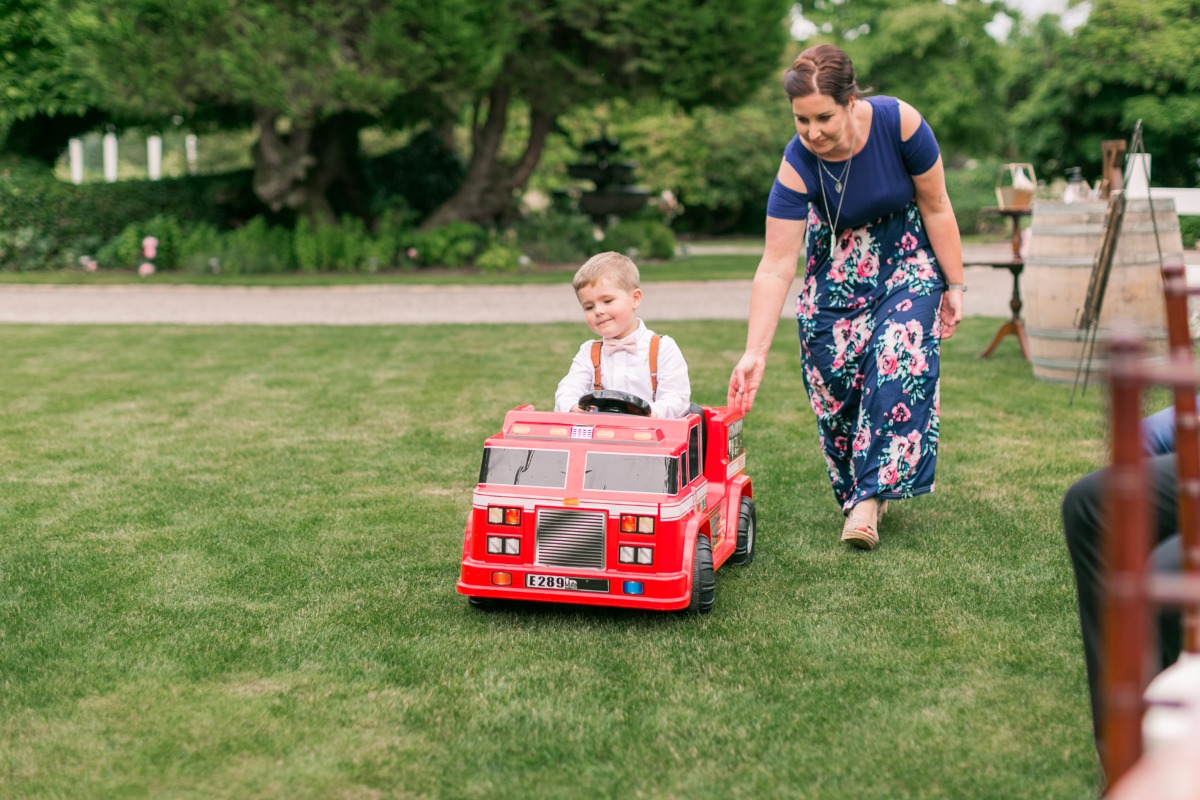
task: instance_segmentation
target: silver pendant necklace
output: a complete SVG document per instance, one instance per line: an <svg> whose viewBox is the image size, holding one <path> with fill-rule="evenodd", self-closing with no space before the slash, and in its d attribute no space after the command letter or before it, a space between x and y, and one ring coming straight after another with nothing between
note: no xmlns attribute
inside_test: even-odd
<svg viewBox="0 0 1200 800"><path fill-rule="evenodd" d="M852 156L850 157L842 171L842 177L836 177L828 168L823 160L818 157L818 162L820 166L834 183L835 191L839 193L843 192L843 180L847 177Z"/></svg>
<svg viewBox="0 0 1200 800"><path fill-rule="evenodd" d="M848 182L849 173L851 168L856 141L856 128L853 132L852 144L850 150L850 155L843 170L841 179L835 178L818 156L817 159L820 166L835 183L835 189L839 194L836 215L831 214L823 180L818 173L818 179L821 189L823 203L825 207L827 220L830 224L830 250L831 256L836 246L837 234L837 226L840 219L841 210L845 195L843 191L843 182Z"/></svg>

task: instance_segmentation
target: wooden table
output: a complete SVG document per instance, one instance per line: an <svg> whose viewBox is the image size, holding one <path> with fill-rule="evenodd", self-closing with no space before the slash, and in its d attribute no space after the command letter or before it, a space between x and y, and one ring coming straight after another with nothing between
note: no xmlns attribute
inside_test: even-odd
<svg viewBox="0 0 1200 800"><path fill-rule="evenodd" d="M1013 278L1013 288L1010 302L1011 318L1001 326L986 349L981 353L980 358L989 357L1002 339L1010 334L1017 337L1023 357L1028 361L1030 357L1027 338L1020 315L1022 305L1019 282L1024 263L1021 253L1021 220L1032 213L1029 207L1012 208L986 207L981 209L982 214L992 216L1006 216L1011 222L1011 236L1012 256L1010 261L986 262L982 265L1000 269L1009 269Z"/></svg>

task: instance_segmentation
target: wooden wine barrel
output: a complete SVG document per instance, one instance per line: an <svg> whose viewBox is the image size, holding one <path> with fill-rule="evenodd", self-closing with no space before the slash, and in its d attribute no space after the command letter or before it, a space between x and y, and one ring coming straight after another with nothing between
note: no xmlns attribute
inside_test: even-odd
<svg viewBox="0 0 1200 800"><path fill-rule="evenodd" d="M1074 383L1083 351L1085 333L1076 326L1086 299L1096 257L1101 244L1107 201L1092 201L1069 203L1037 201L1033 207L1030 242L1021 284L1026 300L1023 314L1035 379ZM1137 326L1146 338L1150 356L1160 357L1166 353L1165 317L1159 250L1166 261L1182 259L1182 239L1173 201L1167 198L1153 200L1153 219L1149 199L1128 199L1098 323L1089 373L1096 378L1106 367L1104 357L1108 333L1115 327Z"/></svg>

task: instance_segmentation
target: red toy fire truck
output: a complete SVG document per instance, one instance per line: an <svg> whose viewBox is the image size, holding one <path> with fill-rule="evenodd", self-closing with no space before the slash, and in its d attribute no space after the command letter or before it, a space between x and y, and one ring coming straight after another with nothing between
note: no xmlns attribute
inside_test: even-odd
<svg viewBox="0 0 1200 800"><path fill-rule="evenodd" d="M715 590L714 571L728 562L747 566L753 558L756 532L755 508L742 437L743 415L724 408L699 408L683 419L650 418L647 403L624 392L600 391L580 398L581 413L540 412L525 404L507 413L501 432L486 439L479 478L466 525L458 591L478 606L495 599L522 600L708 613L713 606Z"/></svg>

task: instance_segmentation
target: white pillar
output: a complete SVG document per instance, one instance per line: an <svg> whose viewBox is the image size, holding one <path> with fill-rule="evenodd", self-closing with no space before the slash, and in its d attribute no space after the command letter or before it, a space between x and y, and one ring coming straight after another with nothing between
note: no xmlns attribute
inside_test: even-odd
<svg viewBox="0 0 1200 800"><path fill-rule="evenodd" d="M68 152L68 157L70 169L70 174L72 183L78 185L82 183L84 179L84 169L83 146L81 139L72 137L69 141Z"/></svg>
<svg viewBox="0 0 1200 800"><path fill-rule="evenodd" d="M116 182L118 177L118 150L117 137L112 133L106 133L103 138L103 161L104 177L107 182Z"/></svg>
<svg viewBox="0 0 1200 800"><path fill-rule="evenodd" d="M1126 197L1146 198L1149 193L1149 179L1151 172L1151 155L1143 153L1126 155L1126 169L1127 175L1125 191Z"/></svg>
<svg viewBox="0 0 1200 800"><path fill-rule="evenodd" d="M185 154L187 166L187 170L189 174L195 174L197 167L197 136L193 134L188 134L185 138Z"/></svg>
<svg viewBox="0 0 1200 800"><path fill-rule="evenodd" d="M147 153L148 175L150 180L155 181L161 179L162 153L162 137L157 135L153 135L147 138Z"/></svg>

